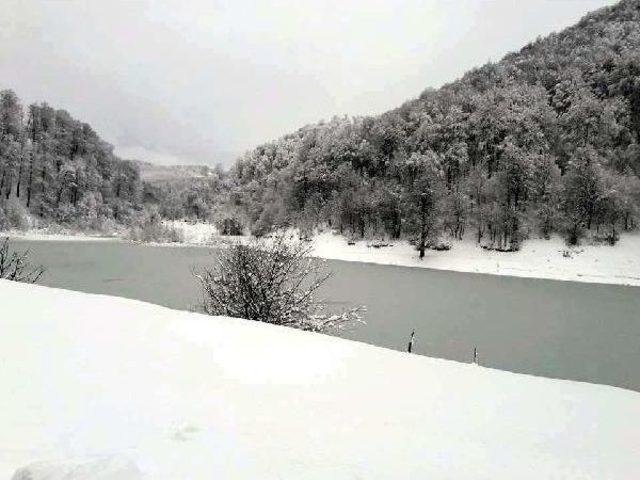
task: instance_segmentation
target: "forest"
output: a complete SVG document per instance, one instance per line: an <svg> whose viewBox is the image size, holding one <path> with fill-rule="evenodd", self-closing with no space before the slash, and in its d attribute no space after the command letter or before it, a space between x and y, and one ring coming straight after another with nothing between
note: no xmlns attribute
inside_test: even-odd
<svg viewBox="0 0 640 480"><path fill-rule="evenodd" d="M122 224L133 224L144 212L142 197L143 190L138 168L131 162L119 159L113 154L112 147L101 139L89 125L74 119L65 110L56 110L45 103L29 105L25 110L17 96L12 90L2 90L0 94L0 228L29 228L30 219L61 225L72 225L76 228L109 231Z"/></svg>
<svg viewBox="0 0 640 480"><path fill-rule="evenodd" d="M561 234L570 245L585 240L614 244L623 233L638 228L640 209L640 0L625 0L587 15L576 25L536 41L494 63L489 63L438 89L427 89L418 97L380 116L338 117L307 126L243 154L229 170L205 169L205 174L152 181L141 181L138 164L118 159L90 127L45 104L29 106L24 113L14 92L2 91L0 125L0 191L2 211L0 225L11 223L21 208L34 217L77 227L103 229L111 224L147 225L165 218L216 222L222 233L250 232L258 237L281 227L299 227L304 234L311 234L316 227L329 227L351 238L407 239L415 244L422 257L427 248L450 248L449 240L472 236L483 248L516 251L527 237Z"/></svg>
<svg viewBox="0 0 640 480"><path fill-rule="evenodd" d="M235 188L229 201L246 214L251 230L260 235L276 225L295 224L309 230L322 223L354 237L381 236L412 239L423 255L425 248L443 246L443 239L473 235L486 249L517 250L523 239L533 235L547 237L553 233L562 234L573 245L586 236L613 244L622 232L637 228L640 192L640 1L626 0L588 15L573 27L534 42L496 63L490 63L439 89L424 91L418 98L378 117L339 118L309 126L246 153L232 169Z"/></svg>

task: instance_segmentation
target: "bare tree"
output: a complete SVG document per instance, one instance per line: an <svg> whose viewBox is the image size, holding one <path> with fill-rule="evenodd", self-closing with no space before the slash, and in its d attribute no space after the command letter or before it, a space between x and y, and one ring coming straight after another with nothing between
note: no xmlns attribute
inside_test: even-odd
<svg viewBox="0 0 640 480"><path fill-rule="evenodd" d="M326 303L315 299L315 294L320 286L329 278L330 273L323 272L321 261L310 257L311 246L282 234L276 234L271 239L255 240L248 244L238 244L221 251L213 267L193 272L203 288L203 309L208 314L242 318L324 333L333 332L362 321L360 315L362 306L337 313L325 313Z"/></svg>
<svg viewBox="0 0 640 480"><path fill-rule="evenodd" d="M4 279L13 281L29 283L36 283L41 277L45 271L44 267L40 266L34 266L29 259L29 251L17 252L11 250L8 236L1 241L0 248L0 279Z"/></svg>

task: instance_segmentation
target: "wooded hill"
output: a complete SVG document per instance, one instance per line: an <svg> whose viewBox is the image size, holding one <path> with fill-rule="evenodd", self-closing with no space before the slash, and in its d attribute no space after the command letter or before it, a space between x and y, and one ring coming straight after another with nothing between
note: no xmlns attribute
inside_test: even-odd
<svg viewBox="0 0 640 480"><path fill-rule="evenodd" d="M376 117L337 118L307 126L246 153L232 168L233 187L227 201L246 215L245 219L255 233L264 233L275 226L295 224L307 229L324 223L350 236L374 236L405 237L415 241L419 250L437 245L448 235L459 239L469 231L487 248L516 249L524 237L561 232L572 245L587 234L614 243L621 231L637 227L640 198L640 0L625 0L588 15L573 27L535 41L498 62L487 64L436 90L429 89L397 109Z"/></svg>
<svg viewBox="0 0 640 480"><path fill-rule="evenodd" d="M498 62L487 64L438 89L430 89L396 109L376 117L345 117L310 125L245 153L228 172L206 168L201 175L183 169L179 171L148 169L149 182L140 181L139 163L119 160L89 126L45 104L33 104L24 111L13 91L0 92L0 229L21 222L27 209L33 218L84 228L104 229L112 224L137 225L157 224L160 217L216 221L224 231L237 233L245 229L259 236L281 226L297 226L308 232L317 226L330 226L348 236L402 238L412 240L423 255L426 248L446 248L447 239L472 236L487 249L515 250L527 237L560 233L573 245L585 237L614 244L621 232L638 227L640 208L640 0L625 0L586 16L577 25L534 42Z"/></svg>
<svg viewBox="0 0 640 480"><path fill-rule="evenodd" d="M142 188L138 168L130 162L121 160L114 156L111 146L99 138L89 125L74 119L65 110L57 110L45 104L32 104L25 110L14 92L10 90L0 91L0 228L16 227L25 228L29 212L32 217L60 224L89 229L108 230L111 224L129 224L142 213Z"/></svg>

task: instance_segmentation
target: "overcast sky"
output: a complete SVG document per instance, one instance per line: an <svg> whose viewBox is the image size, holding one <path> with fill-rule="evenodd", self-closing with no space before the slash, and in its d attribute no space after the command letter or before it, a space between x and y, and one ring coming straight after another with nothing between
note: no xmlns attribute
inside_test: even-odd
<svg viewBox="0 0 640 480"><path fill-rule="evenodd" d="M0 10L0 88L13 88L25 102L45 101L91 124L121 155L165 163L224 163L240 152L311 122L337 115L376 114L395 107L424 90L454 80L470 68L496 59L538 37L572 24L589 11L614 2L606 0L344 0L222 1L14 0L3 0Z"/></svg>

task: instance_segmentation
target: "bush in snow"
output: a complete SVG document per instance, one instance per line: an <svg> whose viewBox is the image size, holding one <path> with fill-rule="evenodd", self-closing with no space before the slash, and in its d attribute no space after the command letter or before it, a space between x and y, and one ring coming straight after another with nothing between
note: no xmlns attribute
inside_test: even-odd
<svg viewBox="0 0 640 480"><path fill-rule="evenodd" d="M4 279L21 282L32 283L36 283L44 273L45 269L41 266L33 266L29 260L29 251L19 252L12 251L9 243L9 239L5 237L0 243L0 279Z"/></svg>
<svg viewBox="0 0 640 480"><path fill-rule="evenodd" d="M243 226L241 222L237 218L233 217L226 217L215 223L216 227L222 236L238 236L243 234Z"/></svg>
<svg viewBox="0 0 640 480"><path fill-rule="evenodd" d="M128 238L133 241L140 242L165 243L180 243L184 241L184 236L182 231L174 227L168 227L159 222L146 221L140 226L131 227L128 233Z"/></svg>
<svg viewBox="0 0 640 480"><path fill-rule="evenodd" d="M269 239L255 240L248 244L238 244L221 251L214 266L194 273L202 285L203 293L203 309L207 314L237 317L325 333L339 330L360 321L360 308L330 314L324 313L326 303L315 300L315 293L331 274L322 271L321 261L310 257L310 246L280 233Z"/></svg>
<svg viewBox="0 0 640 480"><path fill-rule="evenodd" d="M183 231L171 226L167 226L163 223L159 212L154 208L141 218L137 220L135 224L130 227L128 234L128 238L133 241L142 242L171 243L177 243L184 242L184 236Z"/></svg>

